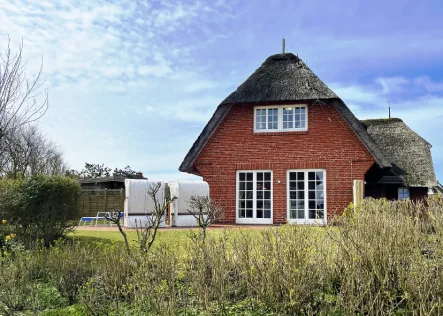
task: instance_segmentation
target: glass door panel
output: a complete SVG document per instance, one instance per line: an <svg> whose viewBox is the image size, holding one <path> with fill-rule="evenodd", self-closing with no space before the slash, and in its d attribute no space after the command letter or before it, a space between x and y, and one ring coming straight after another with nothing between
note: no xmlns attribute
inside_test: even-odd
<svg viewBox="0 0 443 316"><path fill-rule="evenodd" d="M256 175L257 179L256 180L256 218L266 218L271 219L271 194L272 190L271 173L269 172L257 172Z"/></svg>
<svg viewBox="0 0 443 316"><path fill-rule="evenodd" d="M243 171L238 173L237 182L237 195L238 199L237 204L237 221L245 223L272 223L272 171Z"/></svg>
<svg viewBox="0 0 443 316"><path fill-rule="evenodd" d="M288 220L300 223L319 220L325 220L325 171L295 171L288 171L288 193Z"/></svg>
<svg viewBox="0 0 443 316"><path fill-rule="evenodd" d="M251 172L243 172L239 174L239 179L238 186L239 190L238 195L238 213L239 211L238 218L253 218L253 173Z"/></svg>

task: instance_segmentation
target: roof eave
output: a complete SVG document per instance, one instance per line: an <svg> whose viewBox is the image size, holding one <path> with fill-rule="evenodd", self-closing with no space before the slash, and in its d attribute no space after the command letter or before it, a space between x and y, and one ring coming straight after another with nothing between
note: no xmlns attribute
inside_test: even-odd
<svg viewBox="0 0 443 316"><path fill-rule="evenodd" d="M331 105L333 106L355 133L357 137L362 143L373 157L378 166L383 169L388 168L392 168L391 164L384 155L376 143L372 139L367 132L364 126L354 115L340 98L332 99Z"/></svg>
<svg viewBox="0 0 443 316"><path fill-rule="evenodd" d="M229 112L231 108L231 105L225 104L220 104L217 108L213 115L206 125L201 133L188 152L180 166L179 171L197 175L200 176L199 171L195 168L194 164L200 154L221 123Z"/></svg>

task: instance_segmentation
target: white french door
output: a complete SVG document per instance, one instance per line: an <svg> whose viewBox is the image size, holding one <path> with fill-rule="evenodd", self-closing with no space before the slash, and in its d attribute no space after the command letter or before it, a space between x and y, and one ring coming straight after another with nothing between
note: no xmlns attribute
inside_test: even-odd
<svg viewBox="0 0 443 316"><path fill-rule="evenodd" d="M287 214L288 222L303 224L325 224L327 219L326 214L326 170L287 170Z"/></svg>
<svg viewBox="0 0 443 316"><path fill-rule="evenodd" d="M236 223L247 224L273 224L272 213L272 191L273 187L272 178L272 171L266 170L264 171L237 171L237 190Z"/></svg>

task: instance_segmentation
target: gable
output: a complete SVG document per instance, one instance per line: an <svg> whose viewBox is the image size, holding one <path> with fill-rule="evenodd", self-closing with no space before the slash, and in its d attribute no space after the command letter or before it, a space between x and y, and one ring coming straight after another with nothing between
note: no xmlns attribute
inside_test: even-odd
<svg viewBox="0 0 443 316"><path fill-rule="evenodd" d="M369 136L363 124L356 118L343 101L318 78L306 65L303 61L293 54L278 54L270 57L234 92L221 103L189 151L179 168L183 172L198 174L194 166L196 160L211 138L233 107L240 104L263 105L278 101L283 102L304 102L316 105L328 104L334 107L337 112L372 156L378 165L382 168L390 168L391 165L377 145Z"/></svg>
<svg viewBox="0 0 443 316"><path fill-rule="evenodd" d="M324 166L332 164L338 166L348 166L349 176L353 173L351 160L373 164L374 160L371 155L361 143L350 128L343 121L332 105L308 105L309 126L307 131L295 132L257 133L253 131L254 113L254 105L234 105L228 114L198 157L193 165L199 173L201 167L225 170L234 164L249 163L265 163L271 167L273 164L286 165L291 162L296 162L302 165L308 165L314 161Z"/></svg>
<svg viewBox="0 0 443 316"><path fill-rule="evenodd" d="M340 117L348 126L355 136L372 156L380 168L390 168L392 166L382 153L378 146L368 134L364 126L352 113L340 99L335 99L331 100L318 100L316 104L310 106L320 107L320 103L327 104L325 101L329 101L329 106L333 107ZM230 112L236 105L222 103L219 106L187 154L179 169L180 171L199 175L198 172L194 165L194 164L215 133L218 128L227 117ZM253 128L252 122L249 128Z"/></svg>

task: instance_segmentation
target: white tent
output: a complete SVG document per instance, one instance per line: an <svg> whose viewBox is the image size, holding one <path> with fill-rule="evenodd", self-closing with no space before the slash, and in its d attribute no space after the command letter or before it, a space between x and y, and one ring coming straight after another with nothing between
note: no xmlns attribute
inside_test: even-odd
<svg viewBox="0 0 443 316"><path fill-rule="evenodd" d="M191 196L209 196L209 186L207 182L201 181L169 181L168 184L170 190L171 198L177 197L171 204L170 210L171 216L171 222L173 226L197 226L197 220L193 215L189 213L190 208L189 203Z"/></svg>
<svg viewBox="0 0 443 316"><path fill-rule="evenodd" d="M163 203L165 196L165 191L166 187L164 182L160 181L139 179L125 179L125 195L126 195L124 207L124 226L130 228L141 227L145 227L150 219L154 207L154 203L152 197L148 195L148 189L153 186L160 184L160 188L155 196L160 203ZM165 226L166 213L160 227Z"/></svg>

